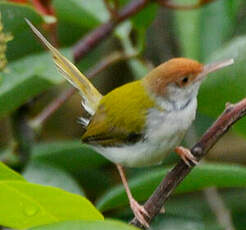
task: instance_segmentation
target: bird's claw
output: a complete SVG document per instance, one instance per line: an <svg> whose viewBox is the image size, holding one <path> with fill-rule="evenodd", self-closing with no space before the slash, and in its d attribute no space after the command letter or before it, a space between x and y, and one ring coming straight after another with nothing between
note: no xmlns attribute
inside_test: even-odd
<svg viewBox="0 0 246 230"><path fill-rule="evenodd" d="M191 162L196 165L198 164L198 162L194 156L190 151L190 150L181 146L179 146L175 148L175 151L181 158L185 163L187 166L191 167L190 161Z"/></svg>
<svg viewBox="0 0 246 230"><path fill-rule="evenodd" d="M149 228L149 225L147 221L146 222L146 217L149 217L149 215L147 211L145 210L144 206L140 205L136 200L132 198L130 201L130 205L133 212L135 216L138 220L144 227Z"/></svg>

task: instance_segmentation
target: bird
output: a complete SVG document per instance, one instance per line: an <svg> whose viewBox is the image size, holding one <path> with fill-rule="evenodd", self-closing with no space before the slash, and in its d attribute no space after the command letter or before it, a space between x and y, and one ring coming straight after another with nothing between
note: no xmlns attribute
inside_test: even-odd
<svg viewBox="0 0 246 230"><path fill-rule="evenodd" d="M156 67L140 80L127 83L115 89L103 96L93 85L75 66L47 41L45 37L36 29L28 19L25 20L34 33L45 46L50 51L57 68L62 74L73 86L77 88L82 98L82 107L90 116L80 118L82 124L86 130L82 136L82 141L112 162L116 164L118 170L127 194L131 208L135 216L144 227L150 227L146 219L149 215L145 208L136 201L133 196L128 185L124 171L124 167L144 167L159 164L164 161L166 156L173 150L180 156L189 168L192 164L197 164L197 160L188 149L179 145L196 116L197 104L197 96L201 84L208 74L230 65L234 63L233 59L224 60L205 65L194 60L182 57L170 59Z"/></svg>

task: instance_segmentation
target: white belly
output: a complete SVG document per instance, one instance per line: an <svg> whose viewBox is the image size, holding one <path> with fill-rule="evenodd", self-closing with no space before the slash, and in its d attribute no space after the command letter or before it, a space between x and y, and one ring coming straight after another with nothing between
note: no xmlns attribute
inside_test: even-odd
<svg viewBox="0 0 246 230"><path fill-rule="evenodd" d="M197 104L196 98L190 102L190 104L184 109L179 111L167 112L161 112L158 110L153 110L149 112L145 140L132 145L128 145L119 147L92 147L97 151L111 161L128 167L140 167L152 165L156 164L161 163L169 152L173 150L176 146L180 144L187 130L191 124L195 117Z"/></svg>

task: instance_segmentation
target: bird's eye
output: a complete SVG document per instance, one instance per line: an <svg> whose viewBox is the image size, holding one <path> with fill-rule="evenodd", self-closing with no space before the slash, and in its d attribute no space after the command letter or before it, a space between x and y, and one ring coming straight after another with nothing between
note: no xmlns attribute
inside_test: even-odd
<svg viewBox="0 0 246 230"><path fill-rule="evenodd" d="M177 80L179 81L176 82L177 86L183 88L181 87L186 87L188 85L190 78L190 76L185 76L183 77Z"/></svg>
<svg viewBox="0 0 246 230"><path fill-rule="evenodd" d="M188 82L189 78L188 77L184 77L182 80L183 85L184 84Z"/></svg>

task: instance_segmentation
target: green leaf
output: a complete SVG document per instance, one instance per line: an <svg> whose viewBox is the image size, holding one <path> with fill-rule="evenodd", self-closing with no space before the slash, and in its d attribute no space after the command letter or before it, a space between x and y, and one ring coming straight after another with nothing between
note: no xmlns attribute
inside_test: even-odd
<svg viewBox="0 0 246 230"><path fill-rule="evenodd" d="M200 192L194 193L188 193L177 196L171 196L169 200L165 203L166 214L171 215L178 216L191 219L201 219L205 217L213 216L213 211L212 213L211 208L208 203L204 196L204 191ZM242 189L236 188L238 189L232 189L224 190L226 189L219 190L218 188L218 192L220 196L225 203L225 206L233 212L240 212L245 213L246 209L245 204L246 200L245 195L246 189Z"/></svg>
<svg viewBox="0 0 246 230"><path fill-rule="evenodd" d="M161 215L163 216L157 216L157 217L151 227L154 230L165 230L163 229L174 230L180 229L185 230L197 230L197 229L201 230L205 230L205 227L201 220L194 219L190 218L186 218L182 217L165 215L166 216Z"/></svg>
<svg viewBox="0 0 246 230"><path fill-rule="evenodd" d="M132 25L129 21L125 21L127 22L123 23L116 29L115 34L117 36L121 43L125 53L128 55L132 55L136 53L137 51L133 45L131 40L130 37L130 33L132 29ZM132 58L127 61L128 64L136 79L141 79L147 72L148 74L148 68L147 68L145 63L142 63L140 59L136 57L137 58Z"/></svg>
<svg viewBox="0 0 246 230"><path fill-rule="evenodd" d="M25 179L20 175L11 169L1 162L0 163L0 182L6 180L10 181L14 180L21 181L25 181Z"/></svg>
<svg viewBox="0 0 246 230"><path fill-rule="evenodd" d="M219 188L232 187L246 187L246 168L239 166L224 165L214 164L204 164L197 167L195 167L192 171L178 187L175 191L175 193L183 193L197 191L208 187L215 186ZM170 169L158 169L143 173L139 176L131 180L129 184L132 192L135 199L139 201L143 201L147 199L158 185ZM117 186L106 193L97 203L97 207L102 211L104 211L119 207L128 204L128 201L125 192L124 188L121 186Z"/></svg>
<svg viewBox="0 0 246 230"><path fill-rule="evenodd" d="M60 168L63 168L71 172L76 172L83 168L87 168L98 167L108 162L104 157L94 151L86 145L79 141L65 141L61 142L42 143L34 146L32 153L32 160L48 163L56 166Z"/></svg>
<svg viewBox="0 0 246 230"><path fill-rule="evenodd" d="M49 53L45 52L37 54L28 56L17 60L18 61L11 62L8 66L8 70L6 73L2 73L0 88L0 117L1 117L11 112L27 101L31 98L52 86L62 82L63 79L58 72L55 67ZM67 55L70 51L66 48L65 52Z"/></svg>
<svg viewBox="0 0 246 230"><path fill-rule="evenodd" d="M101 229L110 230L136 230L138 229L134 227L124 223L117 221L110 220L106 220L104 221L89 221L91 222L85 221L67 221L55 224L38 227L32 228L31 230L77 230L97 230Z"/></svg>
<svg viewBox="0 0 246 230"><path fill-rule="evenodd" d="M25 228L47 224L65 220L103 220L102 216L87 199L81 196L66 192L60 189L28 183L24 178L0 162L0 200L1 204L0 211L0 225L15 228ZM27 168L24 174L33 181L38 182L48 183L47 179L47 174L57 180L57 178L63 179L67 187L74 192L81 192L78 186L75 182L71 183L71 178L57 169L52 170L47 166L42 165L42 169L41 166L36 164L34 165L30 164ZM40 178L37 178L37 173L42 173L42 175L39 174Z"/></svg>
<svg viewBox="0 0 246 230"><path fill-rule="evenodd" d="M13 228L21 229L48 224L55 223L60 221L71 220L103 220L103 217L86 198L78 195L69 193L57 188L32 184L30 183L18 181L1 181L0 184L0 225Z"/></svg>
<svg viewBox="0 0 246 230"><path fill-rule="evenodd" d="M181 55L187 57L192 58L203 61L216 49L222 46L233 34L236 23L236 16L234 8L238 8L236 4L232 4L231 1L214 1L214 2L206 6L196 10L178 11L175 12L175 27L178 37L181 50ZM178 2L183 5L184 4L193 4L198 1L189 0L185 1L179 0Z"/></svg>
<svg viewBox="0 0 246 230"><path fill-rule="evenodd" d="M100 24L102 22L104 22L108 20L109 16L107 10L104 5L103 1L99 0L87 1L89 0L54 0L53 3L56 12L59 19L63 21L69 22L70 24L74 24L83 27L89 28L93 28Z"/></svg>
<svg viewBox="0 0 246 230"><path fill-rule="evenodd" d="M105 158L91 149L90 147L84 144L79 140L77 141L50 142L44 143L39 143L33 147L31 157L31 161L35 163L39 163L49 165L53 167L59 168L65 171L70 173L83 187L91 197L96 196L100 194L107 189L110 185L110 177L106 174L102 174L100 167L104 166L110 162ZM100 178L100 180L97 179ZM94 188L97 187L97 189Z"/></svg>
<svg viewBox="0 0 246 230"><path fill-rule="evenodd" d="M8 61L16 59L33 52L41 49L41 46L36 45L38 44L33 37L31 32L24 20L25 16L27 18L35 24L39 24L43 21L41 16L32 8L26 5L22 4L17 4L5 2L0 2L0 12L2 16L3 25L5 30L13 35L14 39L8 43L7 55Z"/></svg>
<svg viewBox="0 0 246 230"><path fill-rule="evenodd" d="M156 3L151 3L151 1L148 5L141 10L135 15L131 17L130 16L128 23L130 20L136 29L137 29L141 28L146 30L146 29L152 22L157 14L158 6ZM126 5L131 4L131 1L133 0L119 0L119 5L121 9L125 7Z"/></svg>
<svg viewBox="0 0 246 230"><path fill-rule="evenodd" d="M138 13L134 16L130 18L135 28L138 29L142 28L146 30L147 27L151 24L155 17L157 12L158 6L158 5L154 3L152 3L147 6L147 7L144 8Z"/></svg>
<svg viewBox="0 0 246 230"><path fill-rule="evenodd" d="M174 29L176 29L177 36L181 51L181 55L187 57L197 59L199 59L200 55L200 43L201 39L200 34L200 23L201 11L199 8L198 10L186 11L175 11L175 18L174 22L175 24ZM188 4L195 1L189 0L185 2ZM184 4L184 1L179 0L180 4Z"/></svg>
<svg viewBox="0 0 246 230"><path fill-rule="evenodd" d="M63 45L67 45L71 46L87 33L89 29L92 29L100 25L100 23L107 21L109 17L108 12L104 5L103 1L99 0L88 1L86 0L53 0L52 3L57 15L58 21L58 30L57 32L59 36L59 44ZM93 65L97 59L101 57L101 55L98 56L98 51L97 49L88 55L93 57ZM87 55L82 62L84 63L88 57ZM69 34L71 36L66 36ZM105 54L105 52L102 53Z"/></svg>
<svg viewBox="0 0 246 230"><path fill-rule="evenodd" d="M200 193L195 193L185 194L173 197L168 200L165 205L166 212L163 221L164 223L166 219L168 220L170 215L186 219L190 219L202 221L205 227L201 229L213 229L212 226L218 224L217 219L212 211L210 206L208 203L203 191ZM236 188L238 189L232 189L224 190L226 189L218 190L219 196L223 201L227 210L229 210L230 214L232 218L235 229L241 229L243 230L246 223L245 217L240 220L241 216L245 216L246 209L245 205L246 201L245 193L246 189L242 189ZM242 228L238 226L242 224ZM216 229L221 230L221 228L216 228ZM199 229L201 228L195 228Z"/></svg>
<svg viewBox="0 0 246 230"><path fill-rule="evenodd" d="M75 193L80 195L84 195L84 193L82 189L73 177L69 174L63 170L53 166L51 166L47 164L39 162L33 162L31 161L25 169L25 170L22 175L30 182L44 185L48 185L60 188L72 193Z"/></svg>
<svg viewBox="0 0 246 230"><path fill-rule="evenodd" d="M201 14L200 34L201 42L200 40L201 50L201 55L200 60L204 60L213 53L213 51L217 49L223 45L225 41L226 41L230 38L234 31L236 16L233 12L231 12L232 7L230 1L215 1L214 3L210 4L202 9Z"/></svg>
<svg viewBox="0 0 246 230"><path fill-rule="evenodd" d="M235 103L244 98L246 93L245 87L246 81L246 68L245 64L246 60L246 36L242 36L234 39L223 47L215 52L208 60L209 63L218 60L222 60L230 58L234 58L235 64L231 66L217 72L208 77L202 85L198 98L199 102L199 111L202 113L215 118L224 110L226 101L227 102ZM246 120L242 118L235 126L237 130L246 135Z"/></svg>
<svg viewBox="0 0 246 230"><path fill-rule="evenodd" d="M107 9L103 1L99 0L88 1L86 0L56 0L53 2L58 18L64 21L83 27L89 28L93 28L97 26L101 23L108 21L110 17ZM131 18L131 20L137 29L141 27L144 28L148 27L155 17L158 8L156 4L152 3L148 7L144 8L140 13ZM129 1L124 3L125 6ZM120 7L123 7L122 3Z"/></svg>

